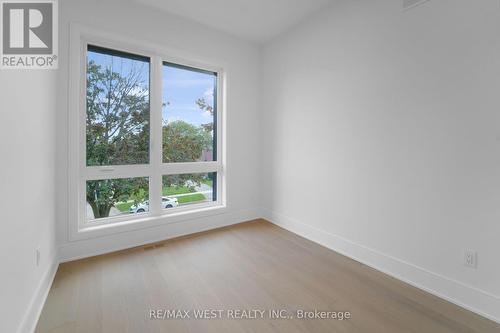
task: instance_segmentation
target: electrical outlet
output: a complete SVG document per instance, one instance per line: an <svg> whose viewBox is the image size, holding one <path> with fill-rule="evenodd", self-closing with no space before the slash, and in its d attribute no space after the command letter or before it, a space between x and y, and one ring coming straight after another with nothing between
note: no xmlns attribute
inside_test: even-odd
<svg viewBox="0 0 500 333"><path fill-rule="evenodd" d="M468 267L475 268L477 268L477 252L470 250L465 250L464 255L464 265Z"/></svg>
<svg viewBox="0 0 500 333"><path fill-rule="evenodd" d="M36 249L36 266L39 266L40 260L40 250L38 249Z"/></svg>

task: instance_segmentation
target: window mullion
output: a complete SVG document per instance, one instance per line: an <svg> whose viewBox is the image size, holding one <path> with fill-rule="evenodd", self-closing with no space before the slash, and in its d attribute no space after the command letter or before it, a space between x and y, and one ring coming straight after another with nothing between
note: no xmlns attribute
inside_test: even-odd
<svg viewBox="0 0 500 333"><path fill-rule="evenodd" d="M216 161L212 162L193 162L177 163L173 163L163 164L161 167L161 173L164 175L187 174L196 173L200 173L219 172L221 169L221 163Z"/></svg>
<svg viewBox="0 0 500 333"><path fill-rule="evenodd" d="M162 188L161 167L162 159L162 63L161 58L157 56L153 56L151 59L151 70L150 81L151 85L150 102L150 153L151 151L150 160L151 167L150 182L150 211L152 215L160 215L162 212L161 202Z"/></svg>
<svg viewBox="0 0 500 333"><path fill-rule="evenodd" d="M122 178L147 177L151 174L151 169L150 165L120 165L116 166L96 166L86 167L83 171L83 173L85 180L117 179Z"/></svg>

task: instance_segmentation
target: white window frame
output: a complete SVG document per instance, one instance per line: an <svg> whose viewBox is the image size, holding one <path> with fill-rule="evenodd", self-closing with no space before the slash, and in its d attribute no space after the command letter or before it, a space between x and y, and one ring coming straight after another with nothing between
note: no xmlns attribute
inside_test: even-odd
<svg viewBox="0 0 500 333"><path fill-rule="evenodd" d="M104 33L72 23L70 29L68 121L69 141L69 240L77 240L96 237L104 235L178 222L211 215L224 213L226 209L225 120L225 73L221 66L212 65L191 55L184 54L153 45L108 33ZM150 57L150 164L86 167L86 68L87 44L114 50ZM162 163L162 75L164 62L172 63L217 73L216 143L217 151L216 161L208 162ZM149 212L87 220L86 215L86 180L129 178L149 176ZM161 207L162 187L162 176L166 175L217 172L216 201L199 203L167 209Z"/></svg>

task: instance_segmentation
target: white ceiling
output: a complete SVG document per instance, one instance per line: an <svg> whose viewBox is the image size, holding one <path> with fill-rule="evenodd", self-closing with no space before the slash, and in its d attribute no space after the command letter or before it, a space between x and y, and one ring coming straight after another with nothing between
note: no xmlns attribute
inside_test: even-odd
<svg viewBox="0 0 500 333"><path fill-rule="evenodd" d="M264 42L270 39L296 24L310 14L325 6L334 0L134 0L142 4L169 12L240 37L257 42Z"/></svg>

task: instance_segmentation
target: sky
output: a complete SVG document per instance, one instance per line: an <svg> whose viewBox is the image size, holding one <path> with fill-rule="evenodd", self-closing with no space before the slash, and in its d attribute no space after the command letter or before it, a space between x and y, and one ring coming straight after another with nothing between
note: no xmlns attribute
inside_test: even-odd
<svg viewBox="0 0 500 333"><path fill-rule="evenodd" d="M208 111L200 110L195 101L200 98L205 98L209 105L213 106L214 101L213 94L215 82L215 75L184 69L163 65L163 79L162 98L165 105L162 110L163 122L171 122L177 120L182 120L187 122L196 126L209 123L213 121L213 117ZM89 51L87 56L89 61L92 60L104 67L113 67L113 71L126 75L130 70L134 66L141 69L141 75L144 86L149 87L149 63L138 60L130 59Z"/></svg>
<svg viewBox="0 0 500 333"><path fill-rule="evenodd" d="M181 69L164 65L163 70L163 102L168 104L163 109L163 120L168 122L178 120L183 120L194 125L199 125L209 123L213 121L213 117L209 112L201 110L195 102L200 98L204 98L213 108L213 95L215 79L214 75L192 71L185 69Z"/></svg>

